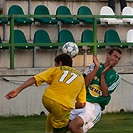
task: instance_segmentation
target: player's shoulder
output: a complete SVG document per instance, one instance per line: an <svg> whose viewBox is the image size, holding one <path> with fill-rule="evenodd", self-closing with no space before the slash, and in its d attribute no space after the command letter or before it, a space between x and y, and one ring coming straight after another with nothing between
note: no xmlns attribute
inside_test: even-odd
<svg viewBox="0 0 133 133"><path fill-rule="evenodd" d="M121 79L120 75L119 75L115 69L113 69L110 71L110 75L112 76L109 77L113 77L118 80L119 79Z"/></svg>
<svg viewBox="0 0 133 133"><path fill-rule="evenodd" d="M118 72L114 69L112 69L112 72L117 75L119 75Z"/></svg>
<svg viewBox="0 0 133 133"><path fill-rule="evenodd" d="M69 73L74 73L80 76L82 76L82 72L81 72L77 69L73 67L65 66L60 66L60 70L67 71L71 72Z"/></svg>

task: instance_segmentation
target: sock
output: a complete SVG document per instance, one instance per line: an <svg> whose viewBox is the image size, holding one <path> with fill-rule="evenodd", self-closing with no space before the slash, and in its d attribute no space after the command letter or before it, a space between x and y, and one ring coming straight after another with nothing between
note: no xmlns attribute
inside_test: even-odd
<svg viewBox="0 0 133 133"><path fill-rule="evenodd" d="M51 113L49 113L46 120L46 133L52 133L53 131L53 127L51 121Z"/></svg>

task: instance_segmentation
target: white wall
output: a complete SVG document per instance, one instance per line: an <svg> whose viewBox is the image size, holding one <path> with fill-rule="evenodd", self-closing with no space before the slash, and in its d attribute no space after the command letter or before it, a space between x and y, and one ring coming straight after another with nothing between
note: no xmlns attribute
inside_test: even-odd
<svg viewBox="0 0 133 133"><path fill-rule="evenodd" d="M121 74L122 79L120 84L119 86L116 90L112 95L112 98L110 102L106 108L103 112L105 113L110 112L119 112L120 110L129 111L133 111L133 74L131 75L125 74Z"/></svg>
<svg viewBox="0 0 133 133"><path fill-rule="evenodd" d="M44 91L47 86L47 84L44 84L38 87L37 87L34 85L21 92L16 98L9 100L5 99L5 95L11 90L16 88L26 80L33 75L42 71L46 69L44 68L36 68L32 69L28 68L30 69L26 69L6 70L1 70L0 72L1 72L3 76L0 77L0 83L1 87L0 92L0 115L4 116L21 115L27 116L28 115L40 114L43 110L46 114L47 113L42 104L42 96ZM120 74L122 78L121 82L117 89L116 90L112 95L112 98L110 103L109 104L103 112L103 113L112 112L118 112L122 109L124 109L124 111L133 111L133 74ZM125 71L124 67L123 69L118 67L118 68L115 69L119 72ZM128 67L128 71L131 72L132 68L130 67ZM81 70L84 68L82 67L77 67L77 69ZM7 80L3 80L4 77Z"/></svg>

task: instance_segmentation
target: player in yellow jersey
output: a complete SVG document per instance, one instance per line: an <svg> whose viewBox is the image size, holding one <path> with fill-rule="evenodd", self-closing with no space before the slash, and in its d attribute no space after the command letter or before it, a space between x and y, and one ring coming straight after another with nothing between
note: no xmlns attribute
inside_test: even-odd
<svg viewBox="0 0 133 133"><path fill-rule="evenodd" d="M45 89L42 99L42 100L44 107L48 110L49 114L48 116L48 120L51 124L53 128L53 133L62 133L65 131L65 127L67 126L69 121L70 111L75 108L81 108L85 107L86 101L86 92L84 80L82 73L72 67L72 58L67 54L59 54L55 59L55 67L50 68L30 78L17 88L9 92L5 97L9 99L16 97L20 92L29 86L33 85L34 83L37 87L38 86L45 82L50 85Z"/></svg>

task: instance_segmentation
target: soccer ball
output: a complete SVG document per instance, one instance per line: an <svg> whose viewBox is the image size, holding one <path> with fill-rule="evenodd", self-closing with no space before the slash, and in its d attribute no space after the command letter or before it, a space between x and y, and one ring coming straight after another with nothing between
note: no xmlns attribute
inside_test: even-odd
<svg viewBox="0 0 133 133"><path fill-rule="evenodd" d="M73 59L78 53L79 51L79 49L76 43L72 42L68 42L64 44L62 48L62 52L65 53L69 54Z"/></svg>

